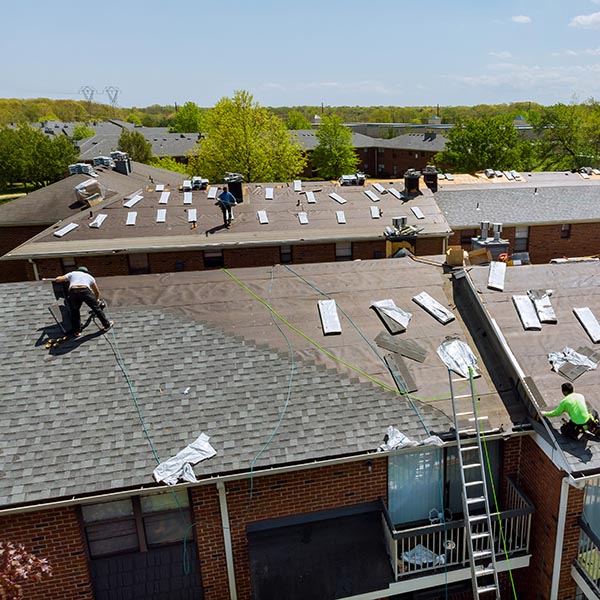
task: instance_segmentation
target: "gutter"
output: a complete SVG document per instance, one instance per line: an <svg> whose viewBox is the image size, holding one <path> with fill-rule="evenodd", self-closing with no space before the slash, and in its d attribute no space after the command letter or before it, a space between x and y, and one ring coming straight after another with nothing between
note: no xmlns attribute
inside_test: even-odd
<svg viewBox="0 0 600 600"><path fill-rule="evenodd" d="M230 596L230 600L237 600L237 593L235 579L235 571L231 538L230 524L228 510L225 486L223 482L219 481L217 485L219 496L219 502L220 508L226 559L228 579Z"/></svg>
<svg viewBox="0 0 600 600"><path fill-rule="evenodd" d="M29 258L28 261L31 265L32 264L34 275L35 280L38 281L40 280L38 267L37 266L36 262L31 258Z"/></svg>

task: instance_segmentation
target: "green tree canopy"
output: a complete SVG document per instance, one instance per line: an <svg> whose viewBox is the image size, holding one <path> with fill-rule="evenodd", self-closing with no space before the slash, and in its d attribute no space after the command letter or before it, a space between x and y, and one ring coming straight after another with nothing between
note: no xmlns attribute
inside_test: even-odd
<svg viewBox="0 0 600 600"><path fill-rule="evenodd" d="M118 149L129 154L129 156L132 160L143 163L149 163L152 158L152 148L151 143L146 141L144 137L140 132L133 130L123 129L118 141Z"/></svg>
<svg viewBox="0 0 600 600"><path fill-rule="evenodd" d="M150 164L153 166L167 170L184 174L189 175L189 168L186 164L178 162L171 156L167 156L157 157L156 156L151 159Z"/></svg>
<svg viewBox="0 0 600 600"><path fill-rule="evenodd" d="M288 114L285 123L288 130L300 130L311 129L312 127L311 123L307 119L304 114L299 111L295 110L291 110Z"/></svg>
<svg viewBox="0 0 600 600"><path fill-rule="evenodd" d="M341 117L333 115L323 117L317 131L318 144L311 155L314 168L318 171L320 177L324 179L334 179L339 177L343 174L353 173L358 164L359 160L352 143L352 132L348 127L344 126Z"/></svg>
<svg viewBox="0 0 600 600"><path fill-rule="evenodd" d="M54 140L45 135L39 130L23 124L14 129L8 127L0 128L0 186L4 187L12 183L21 183L28 185L40 186L55 182L68 174L68 165L77 161L78 152L69 139L63 135L59 135Z"/></svg>
<svg viewBox="0 0 600 600"><path fill-rule="evenodd" d="M171 128L171 132L184 133L199 133L202 131L203 121L203 117L201 109L194 102L186 102L183 106L179 108L175 114L173 124Z"/></svg>
<svg viewBox="0 0 600 600"><path fill-rule="evenodd" d="M581 166L598 165L600 158L600 105L592 99L586 103L565 105L560 103L543 109L531 122L539 136L536 146L540 169L566 169L577 168Z"/></svg>
<svg viewBox="0 0 600 600"><path fill-rule="evenodd" d="M91 137L95 136L95 131L91 128L85 122L81 122L76 124L73 129L72 139L77 141Z"/></svg>
<svg viewBox="0 0 600 600"><path fill-rule="evenodd" d="M306 159L300 146L291 136L281 119L259 105L248 91L237 91L233 98L222 98L207 115L205 127L206 138L201 141L197 150L189 156L189 167L191 174L206 177L213 181L221 181L228 171L242 174L246 182L290 180L303 170Z"/></svg>
<svg viewBox="0 0 600 600"><path fill-rule="evenodd" d="M514 127L511 117L507 116L498 116L466 120L464 123L459 123L447 132L448 141L444 151L437 154L435 160L440 166L461 172L471 173L488 168L500 170L513 169L530 169L531 155L531 144L521 138L520 134Z"/></svg>

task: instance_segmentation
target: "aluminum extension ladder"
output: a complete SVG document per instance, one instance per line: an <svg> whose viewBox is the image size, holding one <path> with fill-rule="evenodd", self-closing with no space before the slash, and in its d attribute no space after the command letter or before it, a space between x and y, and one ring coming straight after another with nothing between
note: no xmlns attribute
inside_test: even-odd
<svg viewBox="0 0 600 600"><path fill-rule="evenodd" d="M457 414L453 384L456 381L467 381L466 379L452 380L452 371L449 370L450 388L461 478L462 501L467 533L467 542L470 564L474 600L482 598L486 600L494 598L501 600L492 526L487 488L485 481L484 460L481 437L480 420L486 419L478 414L473 377L473 371L469 369L470 396L472 403L472 410ZM459 425L459 418L462 423L467 422L467 426Z"/></svg>

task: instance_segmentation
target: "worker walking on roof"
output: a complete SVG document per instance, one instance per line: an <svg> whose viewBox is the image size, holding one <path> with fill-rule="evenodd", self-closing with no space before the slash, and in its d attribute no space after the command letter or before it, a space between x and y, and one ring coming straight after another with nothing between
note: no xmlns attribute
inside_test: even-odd
<svg viewBox="0 0 600 600"><path fill-rule="evenodd" d="M561 426L561 432L564 435L573 439L577 439L580 433L586 429L589 422L594 420L588 410L585 399L583 395L579 393L575 393L573 386L570 382L564 382L561 387L564 398L554 410L541 413L547 417L556 417L566 412L569 416L570 420Z"/></svg>
<svg viewBox="0 0 600 600"><path fill-rule="evenodd" d="M81 333L81 325L80 308L84 302L100 320L104 331L108 331L112 326L114 322L108 320L100 305L99 300L100 294L95 280L86 267L81 266L76 270L55 278L55 282L69 282L68 301L70 310L73 334L77 338Z"/></svg>
<svg viewBox="0 0 600 600"><path fill-rule="evenodd" d="M217 203L220 207L222 211L224 223L225 227L229 227L233 218L233 212L232 208L238 203L234 195L230 192L228 190L227 186L223 186L223 191L218 197L218 201Z"/></svg>

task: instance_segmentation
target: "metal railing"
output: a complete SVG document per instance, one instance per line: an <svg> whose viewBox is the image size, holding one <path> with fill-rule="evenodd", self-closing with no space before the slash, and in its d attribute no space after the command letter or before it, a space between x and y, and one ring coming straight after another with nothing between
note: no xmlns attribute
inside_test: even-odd
<svg viewBox="0 0 600 600"><path fill-rule="evenodd" d="M386 508L383 515L390 560L396 581L418 574L427 575L442 570L469 567L468 542L469 528L464 520L454 520L442 523L404 529L394 527ZM528 554L532 515L535 508L512 480L507 478L507 509L491 514L495 554L501 561L506 555L511 556ZM473 542L474 551L479 551L482 541L475 538ZM503 531L506 548L502 539L500 523ZM482 528L486 526L485 520L478 526ZM471 527L472 532L476 533L478 529Z"/></svg>
<svg viewBox="0 0 600 600"><path fill-rule="evenodd" d="M577 557L575 561L575 566L595 593L598 598L600 598L600 538L596 536L587 523L583 520L579 518L580 534Z"/></svg>

